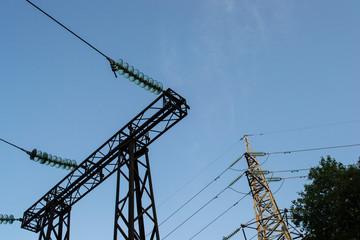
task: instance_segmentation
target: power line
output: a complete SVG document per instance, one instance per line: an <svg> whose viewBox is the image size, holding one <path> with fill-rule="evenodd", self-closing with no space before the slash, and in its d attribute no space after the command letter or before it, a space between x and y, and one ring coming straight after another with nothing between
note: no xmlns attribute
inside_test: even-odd
<svg viewBox="0 0 360 240"><path fill-rule="evenodd" d="M57 20L51 16L43 10L33 3L31 1L27 0L25 0L29 3L34 7L40 11L55 22L62 27L79 39L83 42L89 46L97 52L103 56L108 60L110 61L111 59L103 53L88 42L81 37L65 26Z"/></svg>
<svg viewBox="0 0 360 240"><path fill-rule="evenodd" d="M226 187L222 190L214 197L202 206L196 211L186 219L182 222L165 236L163 239L165 239L169 236L184 224L188 221L194 216L198 213L213 201L219 197L223 192L229 188L236 182L245 174L243 173L233 181Z"/></svg>
<svg viewBox="0 0 360 240"><path fill-rule="evenodd" d="M252 192L248 192L246 195L241 198L237 202L227 209L217 217L209 223L194 235L188 240L190 240L197 236L199 234L207 228L217 220L225 214L234 207L247 196Z"/></svg>
<svg viewBox="0 0 360 240"><path fill-rule="evenodd" d="M188 204L196 197L213 183L217 180L228 170L240 160L243 156L243 155L236 160L228 167L222 172L213 180L204 187L192 197L182 205L170 215L163 221L158 225L160 226L168 220L178 212L184 207Z"/></svg>
<svg viewBox="0 0 360 240"><path fill-rule="evenodd" d="M242 140L240 139L233 144L221 154L214 160L201 170L194 176L179 188L164 200L159 204L159 208L162 205L174 196L180 191L193 181L200 175L205 171L228 152L234 147ZM230 168L229 166L226 170L219 175L220 176L226 171ZM239 159L235 161L231 166L233 166Z"/></svg>
<svg viewBox="0 0 360 240"><path fill-rule="evenodd" d="M329 149L341 148L345 148L350 147L360 146L360 144L352 144L348 145L333 146L325 147L315 148L305 149L295 150L285 151L275 152L265 153L268 154L286 154L298 152L302 152L313 151Z"/></svg>
<svg viewBox="0 0 360 240"><path fill-rule="evenodd" d="M293 128L281 130L270 131L261 133L249 134L246 136L258 136L267 135L271 134L288 132L304 130L309 129L325 127L332 126L342 125L352 123L360 122L360 120L350 120L352 121L347 121L332 123L317 125L309 126L307 127Z"/></svg>
<svg viewBox="0 0 360 240"><path fill-rule="evenodd" d="M0 140L6 143L7 143L7 144L19 149L24 152L28 154L31 154L30 151L28 151L16 145L5 140L0 138Z"/></svg>

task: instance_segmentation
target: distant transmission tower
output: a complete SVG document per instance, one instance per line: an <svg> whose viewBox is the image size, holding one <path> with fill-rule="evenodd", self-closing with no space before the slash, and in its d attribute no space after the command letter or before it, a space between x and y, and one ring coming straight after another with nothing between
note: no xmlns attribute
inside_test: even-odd
<svg viewBox="0 0 360 240"><path fill-rule="evenodd" d="M264 156L266 153L258 152L254 152L246 135L244 138L246 145L246 151L245 155L248 166L247 178L253 198L255 214L255 218L257 226L256 228L257 230L258 239L264 240L283 239L292 240L288 227L277 205L274 197L271 191L260 165L257 160L255 156Z"/></svg>

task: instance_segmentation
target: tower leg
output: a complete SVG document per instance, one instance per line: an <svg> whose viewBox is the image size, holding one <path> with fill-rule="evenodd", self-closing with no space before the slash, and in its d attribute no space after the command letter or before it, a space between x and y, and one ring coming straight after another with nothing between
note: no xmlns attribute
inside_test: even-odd
<svg viewBox="0 0 360 240"><path fill-rule="evenodd" d="M137 149L135 142L129 144L128 152L120 151L120 155L118 159L117 181L115 213L114 236L114 240L120 239L133 240L143 240L147 239L154 240L160 240L156 212L153 190L150 169L148 154L148 148Z"/></svg>
<svg viewBox="0 0 360 240"><path fill-rule="evenodd" d="M54 205L48 210L45 218L43 218L42 226L40 232L39 236L39 240L69 240L70 238L70 207L65 208L59 211L60 210L55 209L56 204L52 204ZM57 218L54 214L58 214Z"/></svg>

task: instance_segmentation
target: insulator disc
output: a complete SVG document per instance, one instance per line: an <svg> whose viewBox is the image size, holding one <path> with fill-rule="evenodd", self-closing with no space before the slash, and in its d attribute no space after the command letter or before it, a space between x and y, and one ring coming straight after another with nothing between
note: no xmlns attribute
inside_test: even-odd
<svg viewBox="0 0 360 240"><path fill-rule="evenodd" d="M120 65L123 65L123 61L124 60L120 59L118 61L117 59L117 63Z"/></svg>
<svg viewBox="0 0 360 240"><path fill-rule="evenodd" d="M6 213L3 217L3 223L6 224L7 224L8 220L8 216Z"/></svg>
<svg viewBox="0 0 360 240"><path fill-rule="evenodd" d="M123 62L122 66L123 66L124 69L128 69L129 65L127 62Z"/></svg>
<svg viewBox="0 0 360 240"><path fill-rule="evenodd" d="M123 69L119 69L116 71L119 75L123 75L124 74L124 70Z"/></svg>
<svg viewBox="0 0 360 240"><path fill-rule="evenodd" d="M129 66L128 69L129 72L133 73L134 69L134 67L133 66Z"/></svg>
<svg viewBox="0 0 360 240"><path fill-rule="evenodd" d="M12 224L13 223L15 219L13 215L10 215L9 218L9 224Z"/></svg>

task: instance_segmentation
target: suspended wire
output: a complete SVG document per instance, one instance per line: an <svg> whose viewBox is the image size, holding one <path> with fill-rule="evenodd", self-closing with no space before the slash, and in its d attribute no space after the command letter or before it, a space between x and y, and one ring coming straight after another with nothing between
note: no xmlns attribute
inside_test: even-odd
<svg viewBox="0 0 360 240"><path fill-rule="evenodd" d="M267 132L251 134L246 135L248 136L258 136L267 135L271 134L288 132L304 130L309 129L325 127L332 126L342 125L352 123L360 122L360 120L350 120L352 121L347 121L332 123L317 125L305 127L295 128L280 130L271 131Z"/></svg>
<svg viewBox="0 0 360 240"><path fill-rule="evenodd" d="M273 173L286 172L291 172L292 173L302 171L307 171L311 169L312 168L302 168L304 169L299 169L285 170L272 171L268 171Z"/></svg>
<svg viewBox="0 0 360 240"><path fill-rule="evenodd" d="M241 198L237 202L227 209L217 217L209 223L194 235L188 240L194 239L193 238L195 237L207 228L217 220L229 211L234 207L247 196L251 193L251 191L249 192Z"/></svg>
<svg viewBox="0 0 360 240"><path fill-rule="evenodd" d="M233 144L220 155L214 160L210 163L204 168L200 171L188 181L179 188L169 196L163 201L159 204L159 208L160 207L166 202L174 196L189 184L194 181L194 180L211 166L228 152L234 147L242 140L240 139ZM229 167L223 171L219 176L219 177L225 172L229 169ZM207 188L208 186L204 187ZM234 164L235 163L231 164L234 165ZM201 191L203 191L202 189Z"/></svg>
<svg viewBox="0 0 360 240"><path fill-rule="evenodd" d="M230 189L237 193L245 195L246 194L248 193L241 192L231 187L228 189Z"/></svg>
<svg viewBox="0 0 360 240"><path fill-rule="evenodd" d="M285 181L285 179L282 179L282 182L280 186L273 194L274 195L281 189Z"/></svg>
<svg viewBox="0 0 360 240"><path fill-rule="evenodd" d="M211 199L186 219L182 222L165 236L163 239L165 239L169 236L184 224L188 221L194 216L198 213L213 201L218 198L221 194L229 188L236 182L245 174L243 173L233 181L226 187L222 190L214 197Z"/></svg>
<svg viewBox="0 0 360 240"><path fill-rule="evenodd" d="M89 46L103 56L108 60L110 61L110 58L103 53L88 42L81 37L65 26L57 20L51 16L43 10L33 3L31 1L27 0L25 0L29 3L34 7L40 11L55 22L59 25L61 26L76 37Z"/></svg>
<svg viewBox="0 0 360 240"><path fill-rule="evenodd" d="M305 176L300 176L286 177L281 179L290 179L301 178L305 178L308 176L303 175Z"/></svg>
<svg viewBox="0 0 360 240"><path fill-rule="evenodd" d="M168 220L184 207L189 203L196 197L213 183L219 179L226 171L230 169L230 167L236 164L243 156L243 155L236 160L227 168L222 172L213 180L204 187L192 197L182 205L170 215L163 221L158 225L160 226Z"/></svg>
<svg viewBox="0 0 360 240"><path fill-rule="evenodd" d="M248 170L248 168L244 169L240 169L230 168L230 170L236 171L240 171L240 172Z"/></svg>
<svg viewBox="0 0 360 240"><path fill-rule="evenodd" d="M16 145L5 140L0 138L0 140L14 147L19 149L24 152L28 154L30 154L30 151L28 151Z"/></svg>
<svg viewBox="0 0 360 240"><path fill-rule="evenodd" d="M269 160L270 155L266 156L268 157L259 165L263 165L266 161L267 163L268 158Z"/></svg>
<svg viewBox="0 0 360 240"><path fill-rule="evenodd" d="M313 151L329 149L341 148L345 148L350 147L360 146L360 144L352 144L348 145L333 146L325 147L316 148L306 149L295 150L287 151L275 152L265 153L268 154L286 154L298 152L302 152Z"/></svg>

